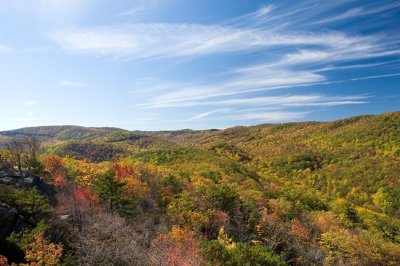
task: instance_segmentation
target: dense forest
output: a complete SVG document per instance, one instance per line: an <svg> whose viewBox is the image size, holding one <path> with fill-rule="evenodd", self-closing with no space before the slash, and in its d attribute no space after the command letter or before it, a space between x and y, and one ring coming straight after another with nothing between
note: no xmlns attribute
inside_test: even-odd
<svg viewBox="0 0 400 266"><path fill-rule="evenodd" d="M346 265L400 265L400 112L371 116L362 116L330 122L316 122L273 124L217 130L194 131L190 130L150 132L130 131L114 128L86 128L74 126L37 127L1 132L0 139L0 265Z"/></svg>

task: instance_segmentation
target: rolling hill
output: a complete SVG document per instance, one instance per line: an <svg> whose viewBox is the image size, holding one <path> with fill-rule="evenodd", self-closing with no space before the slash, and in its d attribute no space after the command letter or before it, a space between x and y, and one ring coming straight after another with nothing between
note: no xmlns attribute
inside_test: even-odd
<svg viewBox="0 0 400 266"><path fill-rule="evenodd" d="M4 143L13 137L34 136L44 141L38 171L56 188L59 204L53 212L71 215L72 220L63 222L76 231L62 231L69 237L61 241L58 237L61 222L42 214L38 217L46 220L50 227L47 231L53 241L64 243L66 252L82 263L101 245L104 257L120 252L120 243L131 248L124 256L156 261L172 255L178 259L199 261L201 265L327 265L400 265L400 123L400 112L379 115L360 116L331 122L308 122L260 125L247 127L241 126L222 130L134 131L112 128L88 128L73 126L34 127L0 132L0 143ZM20 193L0 186L5 192L0 199L23 213L24 209L16 199L12 200L7 196ZM132 233L138 241L134 243L123 236ZM113 245L102 246L104 234ZM100 237L91 230L100 224ZM79 224L75 219L77 208L79 216ZM108 232L114 232L118 237L110 236Z"/></svg>

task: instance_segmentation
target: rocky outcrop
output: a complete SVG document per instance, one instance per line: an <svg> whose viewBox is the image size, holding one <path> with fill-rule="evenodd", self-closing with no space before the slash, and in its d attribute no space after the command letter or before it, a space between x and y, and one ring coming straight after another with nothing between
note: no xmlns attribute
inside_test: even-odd
<svg viewBox="0 0 400 266"><path fill-rule="evenodd" d="M4 184L4 185L22 188L31 188L35 187L45 196L51 201L49 202L54 202L54 194L51 186L45 182L43 180L41 177L31 173L27 171L22 171L22 176L19 172L9 168L4 169L0 170L0 184Z"/></svg>
<svg viewBox="0 0 400 266"><path fill-rule="evenodd" d="M24 253L15 243L11 242L6 239L12 232L20 232L25 228L29 226L25 221L23 216L19 214L17 210L3 203L0 203L0 254L6 257L10 263L11 262L20 263L25 262L24 257Z"/></svg>
<svg viewBox="0 0 400 266"><path fill-rule="evenodd" d="M16 209L9 206L3 203L0 203L0 239L3 239L7 237L11 232L16 231L20 231L27 226L27 224L24 219L22 215L20 215Z"/></svg>

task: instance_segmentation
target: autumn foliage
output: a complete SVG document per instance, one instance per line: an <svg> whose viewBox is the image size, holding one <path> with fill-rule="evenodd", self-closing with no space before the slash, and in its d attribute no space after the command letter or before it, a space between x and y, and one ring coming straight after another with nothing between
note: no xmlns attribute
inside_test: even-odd
<svg viewBox="0 0 400 266"><path fill-rule="evenodd" d="M63 249L61 244L48 243L44 238L42 234L39 234L35 237L35 241L31 244L29 249L26 252L25 257L27 261L35 263L37 265L43 265L54 266L59 264Z"/></svg>
<svg viewBox="0 0 400 266"><path fill-rule="evenodd" d="M151 260L154 265L189 266L202 265L202 259L201 257L199 241L195 238L194 233L187 228L181 228L173 226L170 232L163 234L159 235L152 243L151 252Z"/></svg>
<svg viewBox="0 0 400 266"><path fill-rule="evenodd" d="M400 265L400 184L399 180L400 166L400 114L394 113L377 116L360 117L324 123L296 123L265 125L217 130L142 133L146 136L144 144L142 135L116 129L79 129L72 140L65 138L53 139L39 158L45 167L54 198L44 193L39 187L32 189L0 185L0 207L7 205L23 216L29 226L15 230L7 239L15 245L22 255L22 260L14 261L50 265L319 265ZM0 257L0 266L14 263L12 255L4 253L6 257ZM105 158L95 150L83 150L95 147L108 147ZM34 228L43 223L47 226L39 234Z"/></svg>

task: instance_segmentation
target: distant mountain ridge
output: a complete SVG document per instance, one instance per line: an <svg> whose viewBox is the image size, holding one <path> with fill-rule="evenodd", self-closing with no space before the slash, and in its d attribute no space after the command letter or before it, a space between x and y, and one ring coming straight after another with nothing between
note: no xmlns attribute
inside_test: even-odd
<svg viewBox="0 0 400 266"><path fill-rule="evenodd" d="M195 134L206 132L231 132L236 129L241 128L249 128L269 126L273 127L280 126L286 127L287 125L300 124L309 124L311 123L316 124L337 123L371 117L375 117L399 114L400 112L393 112L379 115L366 115L358 116L327 122L316 122L312 121L304 122L294 122L271 124L263 124L251 126L237 126L221 130L217 129L195 130L190 129L172 130L148 131L133 130L133 131L120 128L110 127L87 127L72 125L42 126L21 128L12 130L0 131L0 138L22 136L33 136L41 138L45 140L75 140L77 139L82 140L87 139L87 140L114 134L117 133L134 133L146 135L161 136L170 139L180 135Z"/></svg>
<svg viewBox="0 0 400 266"><path fill-rule="evenodd" d="M235 146L250 153L257 153L268 145L269 154L271 146L275 145L277 149L294 151L298 149L313 149L309 142L315 139L335 140L339 139L356 138L369 135L369 138L378 138L386 133L396 136L400 131L400 112L393 112L376 115L369 115L357 116L339 120L326 122L295 122L275 124L264 124L253 126L238 126L221 130L214 129L204 130L192 130L188 129L172 131L131 131L119 128L103 127L85 127L68 125L60 126L50 126L30 127L0 132L0 145L6 143L10 138L18 136L34 136L39 138L44 142L50 145L57 144L68 145L88 142L111 146L119 151L126 150L130 147L137 149L159 148L180 145L200 146L209 147L223 143ZM85 144L85 150L89 147ZM288 134L292 136L287 139Z"/></svg>
<svg viewBox="0 0 400 266"><path fill-rule="evenodd" d="M53 138L59 140L69 140L79 138L89 138L95 136L102 136L114 132L119 132L128 131L123 129L115 128L103 128L85 127L69 125L63 125L61 126L50 126L28 127L19 129L4 131L0 132L0 135L11 137L18 136L34 136L43 138L47 140Z"/></svg>

